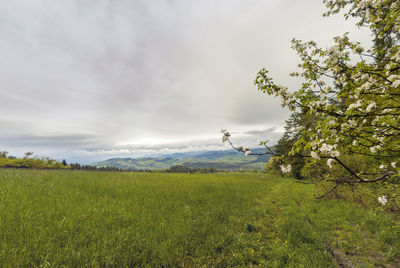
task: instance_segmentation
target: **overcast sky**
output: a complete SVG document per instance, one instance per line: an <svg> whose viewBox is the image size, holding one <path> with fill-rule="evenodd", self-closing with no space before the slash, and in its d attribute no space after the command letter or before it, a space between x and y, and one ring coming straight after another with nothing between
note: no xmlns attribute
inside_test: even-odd
<svg viewBox="0 0 400 268"><path fill-rule="evenodd" d="M257 91L252 83L259 69L266 67L280 84L294 87L298 83L287 75L295 70L299 59L290 48L290 39L315 40L323 47L332 43L332 37L350 31L353 38L361 41L368 40L368 32L355 29L354 22L345 21L341 16L323 18L324 7L321 0L204 0L200 1L178 0L151 1L127 0L0 0L0 150L6 150L15 155L28 151L59 159L65 158L69 161L91 162L116 156L133 157L182 151L227 149L221 142L220 129L225 128L235 133L234 142L253 147L259 140L269 139L273 142L279 138L289 113L280 107L280 101Z"/></svg>

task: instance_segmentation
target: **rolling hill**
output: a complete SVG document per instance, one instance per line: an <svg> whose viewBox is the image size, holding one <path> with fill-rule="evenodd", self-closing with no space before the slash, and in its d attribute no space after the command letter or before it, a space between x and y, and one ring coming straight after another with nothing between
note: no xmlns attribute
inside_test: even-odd
<svg viewBox="0 0 400 268"><path fill-rule="evenodd" d="M94 163L91 165L99 167L104 166L115 167L125 169L148 170L154 170L167 169L175 165L181 165L192 168L214 168L220 170L230 170L234 171L247 170L263 170L269 158L269 155L257 156L247 156L234 150L226 150L224 151L216 151L196 152L178 153L166 155L162 155L157 157L131 158L114 158L99 162ZM266 151L263 149L256 149L252 151L256 153L262 153Z"/></svg>

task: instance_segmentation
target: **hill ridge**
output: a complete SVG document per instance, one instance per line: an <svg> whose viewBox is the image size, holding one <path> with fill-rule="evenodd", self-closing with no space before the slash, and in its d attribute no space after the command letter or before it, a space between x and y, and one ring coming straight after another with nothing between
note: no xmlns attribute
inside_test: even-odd
<svg viewBox="0 0 400 268"><path fill-rule="evenodd" d="M167 169L175 165L183 165L192 168L215 168L219 170L231 170L235 171L242 170L260 170L264 169L265 165L269 158L269 155L257 156L247 156L234 150L217 150L213 151L206 151L178 153L159 155L159 156L135 158L111 158L91 164L98 167L103 166L115 167L125 169L141 169L154 170ZM266 151L263 149L257 148L252 150L256 153L261 153Z"/></svg>

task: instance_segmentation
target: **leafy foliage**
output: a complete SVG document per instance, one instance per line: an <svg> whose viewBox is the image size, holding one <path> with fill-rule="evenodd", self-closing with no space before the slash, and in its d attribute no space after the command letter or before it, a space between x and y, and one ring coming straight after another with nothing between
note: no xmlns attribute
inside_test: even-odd
<svg viewBox="0 0 400 268"><path fill-rule="evenodd" d="M274 155L286 155L290 152L293 147L295 143L301 136L297 130L300 126L303 128L312 128L315 124L315 119L308 114L303 109L299 111L293 112L288 120L286 120L285 132L278 142L274 148ZM285 164L290 164L292 168L291 173L295 178L299 179L303 179L303 176L301 175L301 171L307 161L302 157L292 157L285 160ZM280 166L284 163L279 157L272 157L270 163L268 161L267 170L275 169L273 170L281 170Z"/></svg>
<svg viewBox="0 0 400 268"><path fill-rule="evenodd" d="M30 157L34 154L31 152L27 152L23 158L18 158L7 154L9 153L3 150L0 154L0 167L13 168L42 168L46 169L48 168L52 169L65 168L70 168L66 165L63 165L63 163L57 161L46 157L38 157L40 156Z"/></svg>
<svg viewBox="0 0 400 268"><path fill-rule="evenodd" d="M373 38L373 46L365 49L358 41L351 41L347 33L341 36L334 37L334 46L325 49L319 47L314 41L304 42L300 40L292 40L292 48L296 50L301 60L298 70L290 74L302 78L303 82L298 89L290 89L274 82L266 69L260 70L254 82L260 91L280 98L283 106L295 112L305 113L316 122L312 125L296 124L294 142L289 152L277 155L271 147L266 146L267 152L277 156L278 160L285 164L279 165L282 171L291 171L290 159L303 156L308 173L324 181L332 183L332 187L327 193L341 185L368 184L377 182L391 185L387 190L388 195L399 190L400 184L399 172L400 168L400 17L400 2L395 0L374 1L370 0L324 0L328 8L327 16L343 11L346 18L351 16L359 19L358 26L370 28ZM229 140L229 133L223 131L225 140ZM355 159L362 162L362 165L356 165ZM398 198L397 194L393 194L391 198Z"/></svg>

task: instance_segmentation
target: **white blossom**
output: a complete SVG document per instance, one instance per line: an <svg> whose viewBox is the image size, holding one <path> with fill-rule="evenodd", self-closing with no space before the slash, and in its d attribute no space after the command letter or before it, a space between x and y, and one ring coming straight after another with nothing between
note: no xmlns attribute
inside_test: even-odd
<svg viewBox="0 0 400 268"><path fill-rule="evenodd" d="M327 161L327 165L330 167L328 168L332 168L332 162L335 160L331 158L330 157Z"/></svg>
<svg viewBox="0 0 400 268"><path fill-rule="evenodd" d="M328 87L323 87L322 90L323 93L327 94L331 91L331 87L327 86Z"/></svg>
<svg viewBox="0 0 400 268"><path fill-rule="evenodd" d="M400 76L396 75L390 75L387 79L391 81L392 82L396 81L396 80L400 79ZM390 69L390 66L389 67Z"/></svg>
<svg viewBox="0 0 400 268"><path fill-rule="evenodd" d="M396 88L400 87L400 80L397 80L393 82L392 85L392 86Z"/></svg>
<svg viewBox="0 0 400 268"><path fill-rule="evenodd" d="M393 168L396 168L396 162L392 162L391 165Z"/></svg>
<svg viewBox="0 0 400 268"><path fill-rule="evenodd" d="M319 143L320 142L314 141L312 143L311 141L311 146L314 151L317 147ZM311 131L310 129L309 131Z"/></svg>
<svg viewBox="0 0 400 268"><path fill-rule="evenodd" d="M387 196L382 196L378 197L378 202L383 205L386 205L388 201L386 197Z"/></svg>
<svg viewBox="0 0 400 268"><path fill-rule="evenodd" d="M364 74L361 76L361 80L368 80L369 79L369 75L368 74Z"/></svg>
<svg viewBox="0 0 400 268"><path fill-rule="evenodd" d="M325 143L324 142L320 148L320 151L323 153L327 154L331 152L333 148L333 146Z"/></svg>
<svg viewBox="0 0 400 268"><path fill-rule="evenodd" d="M318 154L316 152L312 151L311 152L311 157L315 159L320 160L320 158Z"/></svg>
<svg viewBox="0 0 400 268"><path fill-rule="evenodd" d="M340 156L340 152L335 150L336 151L331 151L330 156L332 157L336 157Z"/></svg>
<svg viewBox="0 0 400 268"><path fill-rule="evenodd" d="M363 84L360 89L364 90L368 90L370 88L370 84L371 83L367 82Z"/></svg>
<svg viewBox="0 0 400 268"><path fill-rule="evenodd" d="M252 153L251 150L246 150L245 153L246 156L250 155Z"/></svg>
<svg viewBox="0 0 400 268"><path fill-rule="evenodd" d="M355 109L360 107L362 106L361 101L362 100L359 100L355 103L350 104L347 110Z"/></svg>
<svg viewBox="0 0 400 268"><path fill-rule="evenodd" d="M376 82L375 78L371 76L369 79L370 84L371 83L375 83Z"/></svg>
<svg viewBox="0 0 400 268"><path fill-rule="evenodd" d="M379 168L382 169L386 169L388 167L385 165L380 165Z"/></svg>
<svg viewBox="0 0 400 268"><path fill-rule="evenodd" d="M318 107L321 106L322 102L320 101L311 101L309 105L310 105L310 108Z"/></svg>
<svg viewBox="0 0 400 268"><path fill-rule="evenodd" d="M376 107L376 103L374 102L372 102L367 106L366 111L366 112L370 112L372 109Z"/></svg>
<svg viewBox="0 0 400 268"><path fill-rule="evenodd" d="M351 127L353 127L357 126L357 122L356 121L352 119L353 120L349 120L348 123Z"/></svg>
<svg viewBox="0 0 400 268"><path fill-rule="evenodd" d="M282 173L287 173L291 172L292 168L290 164L286 166L284 165L282 165L280 166Z"/></svg>

